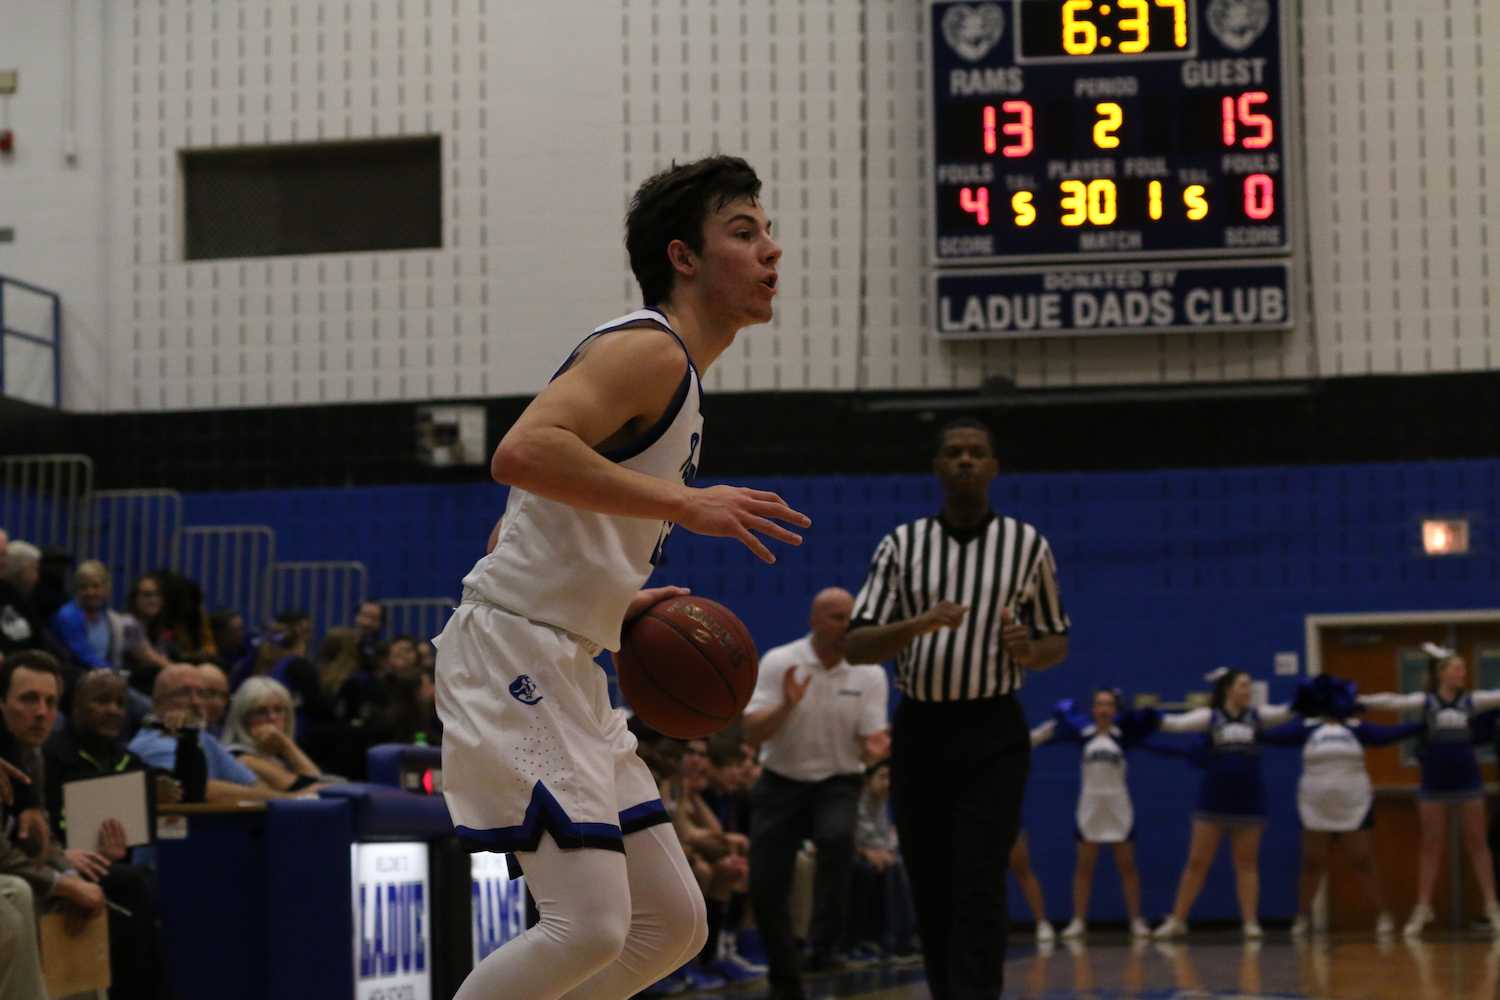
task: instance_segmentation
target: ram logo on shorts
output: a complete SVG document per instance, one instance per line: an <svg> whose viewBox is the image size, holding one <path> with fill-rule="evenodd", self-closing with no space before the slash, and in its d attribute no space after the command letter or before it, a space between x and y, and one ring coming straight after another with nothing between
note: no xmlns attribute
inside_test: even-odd
<svg viewBox="0 0 1500 1000"><path fill-rule="evenodd" d="M509 693L518 701L527 705L536 705L543 697L538 693L536 685L529 676L523 674L515 679L509 686Z"/></svg>

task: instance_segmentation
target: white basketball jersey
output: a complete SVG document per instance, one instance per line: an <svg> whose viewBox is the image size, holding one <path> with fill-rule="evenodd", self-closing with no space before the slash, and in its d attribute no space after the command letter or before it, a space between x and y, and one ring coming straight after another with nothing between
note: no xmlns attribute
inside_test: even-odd
<svg viewBox="0 0 1500 1000"><path fill-rule="evenodd" d="M600 514L556 502L515 487L511 488L496 546L465 577L462 584L480 599L535 621L558 627L612 651L619 649L621 624L628 604L653 570L673 525L669 522ZM601 451L604 457L633 470L662 479L686 483L695 478L702 436L701 383L690 356L688 369L663 417L638 440L619 452ZM557 374L566 371L584 348L601 335L628 328L657 328L677 337L663 312L643 308L600 326L574 350Z"/></svg>

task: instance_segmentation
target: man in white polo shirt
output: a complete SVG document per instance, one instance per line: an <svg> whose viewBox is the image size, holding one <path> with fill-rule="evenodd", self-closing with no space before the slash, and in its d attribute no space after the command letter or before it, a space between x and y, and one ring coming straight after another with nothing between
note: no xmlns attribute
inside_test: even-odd
<svg viewBox="0 0 1500 1000"><path fill-rule="evenodd" d="M887 677L880 665L852 666L844 659L844 639L854 604L850 592L831 587L820 592L812 602L809 636L767 652L761 659L757 687L742 719L745 739L760 746L761 776L751 793L750 897L768 957L771 1000L802 1000L800 961L791 926L789 895L798 849L810 837L818 848L809 968L828 967L842 935L854 854L854 833L864 765L888 755Z"/></svg>

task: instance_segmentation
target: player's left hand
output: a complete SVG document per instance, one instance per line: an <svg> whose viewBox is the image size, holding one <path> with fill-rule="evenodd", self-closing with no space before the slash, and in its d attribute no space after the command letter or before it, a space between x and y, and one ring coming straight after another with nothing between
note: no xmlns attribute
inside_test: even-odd
<svg viewBox="0 0 1500 1000"><path fill-rule="evenodd" d="M624 618L626 624L638 617L655 604L670 597L683 596L690 594L690 589L677 586L665 586L656 588L642 589L628 604Z"/></svg>
<svg viewBox="0 0 1500 1000"><path fill-rule="evenodd" d="M1002 641L1007 655L1014 661L1022 666L1028 666L1032 655L1033 645L1030 629L1027 625L1017 622L1009 608L1003 608L1001 613Z"/></svg>

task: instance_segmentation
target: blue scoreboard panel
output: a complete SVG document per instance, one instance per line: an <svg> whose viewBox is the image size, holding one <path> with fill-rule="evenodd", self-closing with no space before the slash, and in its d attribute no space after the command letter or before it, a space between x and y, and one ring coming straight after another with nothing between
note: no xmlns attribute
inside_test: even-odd
<svg viewBox="0 0 1500 1000"><path fill-rule="evenodd" d="M1291 252L1292 191L1287 76L1284 70L1285 0L933 0L930 6L931 168L935 266L1285 256Z"/></svg>

